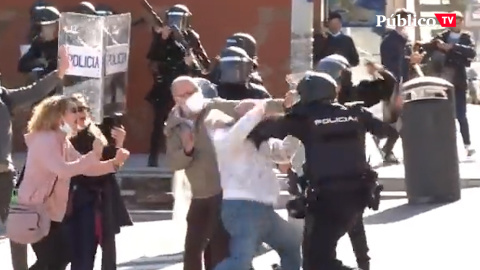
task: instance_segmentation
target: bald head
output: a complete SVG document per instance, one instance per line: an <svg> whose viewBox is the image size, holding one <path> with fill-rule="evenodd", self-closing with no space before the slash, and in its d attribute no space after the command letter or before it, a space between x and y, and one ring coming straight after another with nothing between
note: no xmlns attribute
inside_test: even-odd
<svg viewBox="0 0 480 270"><path fill-rule="evenodd" d="M172 95L176 104L181 105L183 105L187 99L195 93L199 91L200 89L194 78L193 78L189 76L179 76L172 82L171 87Z"/></svg>

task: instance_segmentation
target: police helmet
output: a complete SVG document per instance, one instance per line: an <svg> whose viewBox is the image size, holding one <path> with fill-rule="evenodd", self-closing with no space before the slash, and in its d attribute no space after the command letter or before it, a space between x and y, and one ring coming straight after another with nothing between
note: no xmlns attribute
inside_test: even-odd
<svg viewBox="0 0 480 270"><path fill-rule="evenodd" d="M218 97L218 92L215 84L204 78L203 78L195 77L197 78L193 78L193 79L200 88L204 97L207 98L213 98Z"/></svg>
<svg viewBox="0 0 480 270"><path fill-rule="evenodd" d="M338 81L339 80L341 76L343 71L347 70L350 66L348 60L344 57L338 54L334 54L326 57L319 61L315 68L315 71L329 74L331 77Z"/></svg>
<svg viewBox="0 0 480 270"><path fill-rule="evenodd" d="M95 9L96 10L96 14L100 16L107 16L112 15L116 13L109 5L105 4L98 4Z"/></svg>
<svg viewBox="0 0 480 270"><path fill-rule="evenodd" d="M52 6L36 6L33 15L34 21L35 23L41 25L46 25L55 23L59 20L60 16L60 13L58 9Z"/></svg>
<svg viewBox="0 0 480 270"><path fill-rule="evenodd" d="M84 14L89 15L97 15L95 6L90 2L86 1L83 1L78 5L76 9L76 13Z"/></svg>
<svg viewBox="0 0 480 270"><path fill-rule="evenodd" d="M221 52L219 62L220 78L220 82L225 83L246 83L249 79L249 77L253 70L254 63L245 50L241 48L235 46L231 46L226 48Z"/></svg>
<svg viewBox="0 0 480 270"><path fill-rule="evenodd" d="M296 89L300 97L300 101L305 104L315 101L333 101L337 96L337 83L329 74L313 71L307 71L302 79L298 83Z"/></svg>
<svg viewBox="0 0 480 270"><path fill-rule="evenodd" d="M190 19L191 15L192 15L187 6L186 6L182 4L177 4L170 8L166 11L166 22L169 27L178 29L179 30L183 30L181 31L188 29L190 26Z"/></svg>
<svg viewBox="0 0 480 270"><path fill-rule="evenodd" d="M257 44L255 38L249 34L245 33L239 33L241 32L237 33L226 39L226 47L234 46L239 47L245 50L249 56L249 57L253 59L257 56Z"/></svg>

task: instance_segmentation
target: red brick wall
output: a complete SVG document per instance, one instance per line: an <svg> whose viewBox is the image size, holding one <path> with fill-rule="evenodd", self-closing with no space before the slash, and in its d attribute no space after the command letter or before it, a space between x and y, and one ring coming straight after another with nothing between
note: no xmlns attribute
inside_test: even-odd
<svg viewBox="0 0 480 270"><path fill-rule="evenodd" d="M200 35L205 48L211 57L215 56L222 47L227 36L238 31L248 32L254 35L259 44L260 69L270 92L277 96L281 96L287 89L283 79L289 71L290 45L290 26L291 0L229 1L221 0L187 0L182 2L188 6L194 15L193 25ZM127 147L136 153L143 153L147 152L151 127L151 113L149 104L144 101L144 97L151 87L151 77L147 69L145 56L151 39L148 27L140 26L132 29L131 51L129 70L128 113L126 124L128 132ZM22 85L25 81L21 74L16 73L16 67L19 56L19 45L24 43L28 27L28 11L31 1L1 0L0 5L0 69L2 73L2 82L5 86L13 87ZM140 0L128 1L102 0L121 12L131 12L133 20L141 16L145 13L140 4ZM22 135L28 113L19 113L14 124L15 138L14 142L15 152L24 150ZM179 2L172 0L151 1L155 8L164 8ZM62 0L50 1L60 9L72 6L72 1Z"/></svg>

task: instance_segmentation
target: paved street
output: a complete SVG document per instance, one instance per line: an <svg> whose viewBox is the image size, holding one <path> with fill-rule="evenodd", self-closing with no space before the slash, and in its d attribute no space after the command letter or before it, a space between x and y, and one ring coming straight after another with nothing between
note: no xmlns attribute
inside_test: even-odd
<svg viewBox="0 0 480 270"><path fill-rule="evenodd" d="M477 213L480 202L480 188L463 190L462 200L452 204L444 205L429 205L411 206L407 205L405 200L390 200L382 202L381 210L375 213L367 212L365 220L370 244L373 270L402 270L407 269L416 270L431 269L440 270L463 269L480 269L480 257L478 251L480 240L480 217ZM182 227L182 225L170 220L137 223L132 227L124 229L118 237L118 256L119 270L178 270L182 269L181 256L182 236L177 228ZM348 238L343 238L338 248L339 257L347 263L351 264L355 262ZM278 261L278 256L272 251L256 258L253 265L258 269L267 269L270 264ZM11 270L8 255L9 249L5 240L0 240L0 253L2 257L0 264L0 270ZM34 262L34 255L30 252L29 262Z"/></svg>

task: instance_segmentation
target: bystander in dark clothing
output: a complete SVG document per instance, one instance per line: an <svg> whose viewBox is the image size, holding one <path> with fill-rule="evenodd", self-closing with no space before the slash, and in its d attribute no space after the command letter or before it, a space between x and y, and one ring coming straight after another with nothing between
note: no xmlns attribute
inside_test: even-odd
<svg viewBox="0 0 480 270"><path fill-rule="evenodd" d="M70 242L72 252L71 261L71 270L78 270L93 269L97 247L101 245L102 251L102 270L112 270L116 269L116 248L115 235L119 233L121 227L133 225L124 203L120 194L120 188L113 173L96 177L76 176L71 179L71 185L69 207L66 220L66 224L69 230ZM91 131L89 126L77 133L77 135L70 139L71 143L79 153L85 154L91 151L95 136ZM116 152L115 146L108 146L104 148L103 159L106 160L113 158Z"/></svg>
<svg viewBox="0 0 480 270"><path fill-rule="evenodd" d="M153 32L153 39L147 57L150 62L150 68L152 72L154 82L152 88L145 99L152 105L154 112L153 122L150 145L149 158L148 165L154 167L158 166L158 153L165 151L165 137L163 133L163 127L168 115L174 104L172 95L170 90L170 86L174 79L182 75L201 75L200 69L197 65L189 66L184 62L185 53L180 46L176 43L172 33L166 40L162 38L162 35Z"/></svg>
<svg viewBox="0 0 480 270"><path fill-rule="evenodd" d="M340 14L336 13L330 13L328 20L328 26L329 30L326 32L316 33L314 34L313 49L313 63L315 67L317 62L325 57L334 54L338 54L343 56L347 59L350 64L353 68L359 64L359 56L355 45L353 39L349 36L344 34L340 31L342 26L341 23L342 18Z"/></svg>
<svg viewBox="0 0 480 270"><path fill-rule="evenodd" d="M440 40L444 43L452 45L453 47L445 53L444 63L441 74L441 77L450 81L454 85L455 91L456 116L459 123L462 139L468 155L472 155L474 151L471 147L471 142L470 137L469 126L467 118L467 103L466 92L468 87L467 80L467 75L466 68L470 67L471 63L476 56L475 46L470 33L465 31L455 31L447 29L434 38Z"/></svg>
<svg viewBox="0 0 480 270"><path fill-rule="evenodd" d="M398 30L390 30L384 37L381 43L380 48L381 63L385 66L387 70L391 72L399 83L405 82L409 80L410 76L409 77L410 70L409 57L412 53L412 44L410 43L406 34L402 33Z"/></svg>

